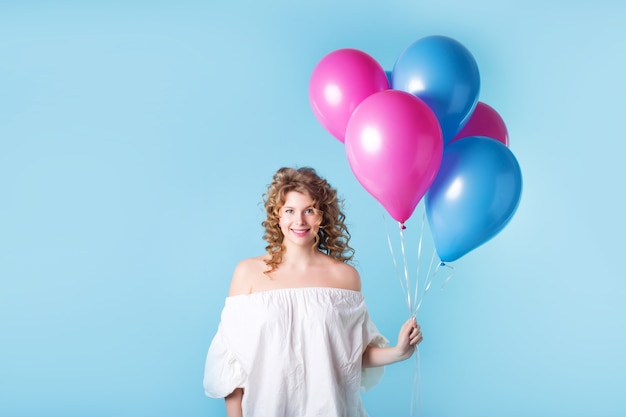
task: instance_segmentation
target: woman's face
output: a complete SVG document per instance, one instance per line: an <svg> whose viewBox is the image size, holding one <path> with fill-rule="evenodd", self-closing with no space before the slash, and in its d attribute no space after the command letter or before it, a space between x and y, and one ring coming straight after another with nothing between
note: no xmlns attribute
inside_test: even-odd
<svg viewBox="0 0 626 417"><path fill-rule="evenodd" d="M280 215L279 224L284 237L284 243L290 242L297 245L310 245L319 232L320 215L315 209L313 205L313 201L308 195L292 191L286 194L285 202L280 209Z"/></svg>

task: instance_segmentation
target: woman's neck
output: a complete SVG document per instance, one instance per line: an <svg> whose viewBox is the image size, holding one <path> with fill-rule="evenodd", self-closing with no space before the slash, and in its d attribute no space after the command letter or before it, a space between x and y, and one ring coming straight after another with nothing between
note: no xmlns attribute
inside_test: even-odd
<svg viewBox="0 0 626 417"><path fill-rule="evenodd" d="M289 247L283 255L281 264L298 268L305 268L308 266L319 263L319 261L323 259L324 255L315 247Z"/></svg>

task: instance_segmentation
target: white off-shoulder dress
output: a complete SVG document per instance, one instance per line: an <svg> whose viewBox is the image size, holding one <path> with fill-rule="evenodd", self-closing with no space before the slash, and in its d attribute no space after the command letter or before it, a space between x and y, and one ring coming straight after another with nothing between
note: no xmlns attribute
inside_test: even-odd
<svg viewBox="0 0 626 417"><path fill-rule="evenodd" d="M238 387L244 389L242 408L244 417L360 417L367 416L361 400L360 389L366 390L378 383L385 368L362 368L362 355L367 345L388 346L388 341L379 332L369 316L362 292L336 288L313 287L272 290L226 298L219 326L207 353L204 377L204 388L207 396L215 398L225 397Z"/></svg>

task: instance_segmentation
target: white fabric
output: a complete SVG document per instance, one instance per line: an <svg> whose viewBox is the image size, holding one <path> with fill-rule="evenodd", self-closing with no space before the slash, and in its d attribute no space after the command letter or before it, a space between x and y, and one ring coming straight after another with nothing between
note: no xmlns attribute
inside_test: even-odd
<svg viewBox="0 0 626 417"><path fill-rule="evenodd" d="M226 298L218 330L209 348L205 364L204 385L206 395L215 398L224 397L238 387L244 388L242 407L244 417L367 417L360 396L360 388L367 389L378 383L384 371L383 367L362 369L362 355L367 345L387 346L388 342L378 331L369 316L362 293L345 289L316 287L274 290Z"/></svg>

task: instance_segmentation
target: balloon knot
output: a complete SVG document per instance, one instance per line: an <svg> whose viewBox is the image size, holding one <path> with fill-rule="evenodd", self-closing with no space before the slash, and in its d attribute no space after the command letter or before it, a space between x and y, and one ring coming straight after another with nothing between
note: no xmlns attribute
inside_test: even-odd
<svg viewBox="0 0 626 417"><path fill-rule="evenodd" d="M404 223L400 223L400 227L402 230L406 230L406 227Z"/></svg>

